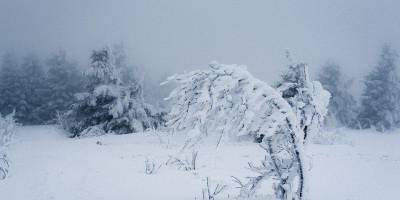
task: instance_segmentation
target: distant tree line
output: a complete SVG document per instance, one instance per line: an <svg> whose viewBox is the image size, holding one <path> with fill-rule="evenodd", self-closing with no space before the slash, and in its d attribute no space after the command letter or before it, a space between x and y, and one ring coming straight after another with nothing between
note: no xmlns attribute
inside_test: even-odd
<svg viewBox="0 0 400 200"><path fill-rule="evenodd" d="M12 53L6 53L3 55L0 72L0 112L4 115L11 113L15 110L15 117L18 122L24 124L41 124L54 123L56 118L57 112L65 111L74 101L74 94L83 90L82 85L84 81L82 77L82 72L79 71L75 62L68 60L65 52L61 51L54 54L42 62L37 55L33 54L26 55L20 63Z"/></svg>
<svg viewBox="0 0 400 200"><path fill-rule="evenodd" d="M59 122L60 116L65 116L65 113L78 108L77 104L82 104L82 96L93 93L98 86L112 84L108 79L113 79L114 89L130 88L131 93L127 92L121 95L134 97L141 100L136 102L138 105L144 103L144 96L153 100L150 102L157 102L165 92L157 92L160 91L150 80L145 80L142 77L144 73L139 71L138 68L128 62L128 58L123 45L114 45L111 47L106 47L95 50L91 53L90 62L87 67L80 66L75 62L69 59L65 51L59 51L44 59L35 54L28 54L20 59L13 53L7 52L1 56L0 71L0 112L3 116L15 112L15 118L18 123L25 125L52 124ZM148 104L145 112L150 112L153 108ZM145 96L143 93L144 83L148 91ZM85 110L86 114L90 114L92 107ZM127 103L125 100L117 103Z"/></svg>
<svg viewBox="0 0 400 200"><path fill-rule="evenodd" d="M398 53L389 45L384 45L382 49L377 63L372 71L367 75L363 79L364 86L359 105L356 100L349 90L352 84L352 80L346 78L343 74L339 65L333 62L328 62L323 66L319 76L319 80L323 85L332 95L329 107L328 119L326 119L327 123L358 129L373 128L379 131L385 131L400 127L400 81L398 69Z"/></svg>
<svg viewBox="0 0 400 200"><path fill-rule="evenodd" d="M92 91L102 82L94 83L92 77L85 72L93 67L96 63L101 67L104 62L112 62L110 66L114 66L118 73L118 81L126 87L138 87L138 94L143 101L154 103L155 95L161 95L156 85L148 84L143 88L143 83L147 80L139 80L139 71L128 64L123 47L115 47L107 50L107 54L113 54L111 60L101 60L107 56L101 55L101 50L93 51L91 58L91 64L82 72L77 63L69 59L64 51L57 52L42 61L36 54L28 54L21 60L11 53L5 53L2 57L0 65L0 113L4 115L11 114L15 109L15 118L18 122L26 125L35 124L46 124L55 123L59 114L65 113L72 108L74 104L80 101L78 97L83 93ZM344 75L339 64L331 61L324 64L317 78L326 90L331 93L331 99L329 105L328 115L325 120L327 124L335 126L343 126L358 129L373 128L382 131L400 127L400 79L398 73L398 53L389 45L384 45L375 67L363 80L364 88L359 103L350 90L353 81ZM143 100L143 93L147 94L148 99ZM148 92L142 92L145 87Z"/></svg>

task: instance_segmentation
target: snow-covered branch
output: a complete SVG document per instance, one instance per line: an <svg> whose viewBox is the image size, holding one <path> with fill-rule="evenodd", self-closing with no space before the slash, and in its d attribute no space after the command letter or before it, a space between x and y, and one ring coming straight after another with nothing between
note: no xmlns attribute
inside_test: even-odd
<svg viewBox="0 0 400 200"><path fill-rule="evenodd" d="M303 63L299 64L293 64L289 66L289 70L282 76L282 79L277 86L277 90L281 93L282 97L289 103L296 115L296 116L300 123L300 127L303 133L303 138L306 143L309 138L320 133L320 129L324 119L328 111L328 106L330 98L330 93L321 86L320 82L311 80L308 70L308 66Z"/></svg>

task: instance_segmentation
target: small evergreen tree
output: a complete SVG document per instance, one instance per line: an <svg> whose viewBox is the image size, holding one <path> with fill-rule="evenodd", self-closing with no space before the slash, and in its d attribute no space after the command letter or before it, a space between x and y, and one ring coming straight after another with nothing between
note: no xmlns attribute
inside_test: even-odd
<svg viewBox="0 0 400 200"><path fill-rule="evenodd" d="M120 68L116 65L116 61L113 53L110 48L105 48L93 52L91 56L91 64L86 74L88 93L80 94L80 101L74 105L72 110L67 113L64 118L64 127L75 136L99 135L111 132L119 134L123 134L142 131L148 128L156 128L163 123L162 115L152 111L148 105L144 103L142 96L142 87L136 83L124 84L121 78Z"/></svg>
<svg viewBox="0 0 400 200"><path fill-rule="evenodd" d="M375 127L379 131L383 131L399 127L400 123L400 89L399 78L397 68L398 53L388 45L383 46L379 61L374 70L365 77L365 88L362 97L362 107L360 115L360 119L362 123L363 128Z"/></svg>
<svg viewBox="0 0 400 200"><path fill-rule="evenodd" d="M339 65L333 62L326 62L322 68L319 74L319 80L325 89L331 93L331 99L329 103L328 110L328 114L326 122L335 125L342 125L351 128L359 128L358 115L358 110L357 103L355 99L349 90L352 84L352 80L347 80L344 78Z"/></svg>

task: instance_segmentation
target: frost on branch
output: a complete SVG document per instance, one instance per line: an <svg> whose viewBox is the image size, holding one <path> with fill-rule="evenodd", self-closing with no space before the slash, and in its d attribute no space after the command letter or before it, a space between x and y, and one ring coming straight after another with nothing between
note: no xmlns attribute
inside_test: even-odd
<svg viewBox="0 0 400 200"><path fill-rule="evenodd" d="M262 135L261 147L265 149L268 160L262 168L266 169L254 180L250 180L242 190L242 195L248 196L253 195L261 182L268 179L276 183L275 189L277 198L289 200L303 199L304 176L303 172L302 145L302 133L297 118L289 104L282 98L280 93L265 83L255 78L247 71L245 66L227 65L213 63L208 70L199 70L171 77L167 82L176 82L178 86L172 92L168 98L173 102L171 111L168 117L167 125L174 130L199 130L197 135L192 137L200 137L210 134L217 134L226 135L233 138L244 137L258 138Z"/></svg>
<svg viewBox="0 0 400 200"><path fill-rule="evenodd" d="M300 123L300 126L303 132L303 138L306 143L308 136L313 137L319 134L321 130L320 129L328 110L327 108L330 100L330 93L323 88L319 81L311 81L309 74L307 64L299 63L301 64L293 64L289 66L289 70L284 74L283 74L281 82L277 85L277 89L290 105L295 113Z"/></svg>
<svg viewBox="0 0 400 200"><path fill-rule="evenodd" d="M14 117L14 113L13 113L3 117L0 114L0 180L1 180L6 178L9 171L9 167L10 167L7 155L7 149L10 142L15 131L16 126L15 122L13 118Z"/></svg>

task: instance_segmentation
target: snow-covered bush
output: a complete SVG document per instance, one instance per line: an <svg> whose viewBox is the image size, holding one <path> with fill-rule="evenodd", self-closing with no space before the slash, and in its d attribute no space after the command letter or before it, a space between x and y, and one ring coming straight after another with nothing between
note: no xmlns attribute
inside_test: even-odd
<svg viewBox="0 0 400 200"><path fill-rule="evenodd" d="M300 126L303 132L303 138L306 143L307 141L307 137L313 137L313 136L321 133L321 125L323 124L324 118L327 113L330 96L330 93L323 88L319 81L311 81L309 74L307 64L299 63L301 64L291 64L288 71L282 76L282 80L277 84L277 89L290 105L295 113L300 122Z"/></svg>
<svg viewBox="0 0 400 200"><path fill-rule="evenodd" d="M243 188L243 194L253 195L262 181L269 178L277 183L275 189L277 198L286 200L303 199L305 180L302 155L303 135L297 118L287 101L281 97L281 94L264 82L255 78L247 71L245 66L227 65L212 63L209 69L195 71L170 77L167 82L176 82L177 86L167 99L172 100L172 109L168 117L167 125L173 130L198 130L194 137L201 137L208 134L226 136L233 138L243 137L256 138L262 135L261 146L265 149L269 162L265 165L266 169L256 181L251 181L248 188Z"/></svg>
<svg viewBox="0 0 400 200"><path fill-rule="evenodd" d="M11 114L4 117L3 118L0 114L0 180L5 179L8 173L10 167L7 155L7 149L10 142L15 131L16 126L13 116L14 118L14 113Z"/></svg>
<svg viewBox="0 0 400 200"><path fill-rule="evenodd" d="M121 78L120 70L116 64L116 60L113 55L112 51L108 47L97 51L93 52L91 58L92 60L90 68L86 74L88 93L79 94L80 101L73 105L72 109L63 115L61 120L63 127L74 135L72 136L86 136L99 135L111 132L119 134L123 134L142 131L149 128L156 128L162 125L163 121L163 114L154 112L149 105L144 102L142 95L142 88L138 83L134 82L124 83Z"/></svg>

